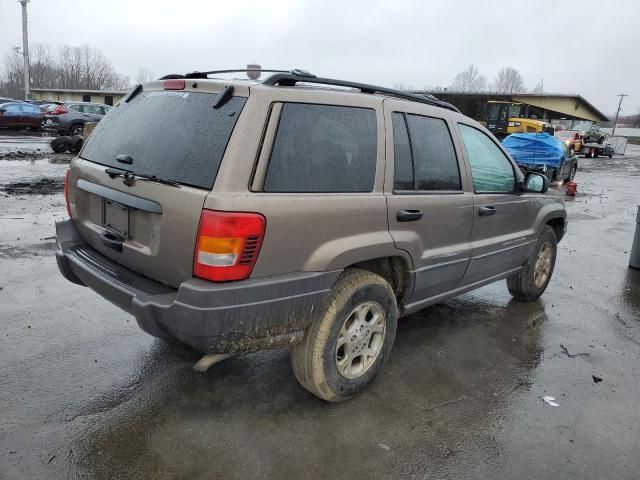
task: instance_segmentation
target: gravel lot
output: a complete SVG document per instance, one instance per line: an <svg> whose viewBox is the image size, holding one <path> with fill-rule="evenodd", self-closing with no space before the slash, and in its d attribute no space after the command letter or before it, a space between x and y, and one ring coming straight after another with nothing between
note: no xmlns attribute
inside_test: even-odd
<svg viewBox="0 0 640 480"><path fill-rule="evenodd" d="M66 282L57 271L54 255L54 221L66 216L61 185L68 157L50 156L43 141L0 140L0 157L33 142L27 155L0 158L0 318L4 327L0 340L0 478L192 479L231 478L520 478L637 479L640 465L640 273L626 268L640 196L640 147L630 145L626 156L582 161L577 177L579 195L568 199L569 231L560 247L555 276L542 300L528 304L514 302L501 282L414 314L400 323L392 357L381 375L365 394L344 404L330 405L305 392L294 380L286 350L236 356L199 375L190 369L199 354L181 346L156 340L141 332L133 319L89 290ZM542 401L546 395L555 397L558 408Z"/></svg>

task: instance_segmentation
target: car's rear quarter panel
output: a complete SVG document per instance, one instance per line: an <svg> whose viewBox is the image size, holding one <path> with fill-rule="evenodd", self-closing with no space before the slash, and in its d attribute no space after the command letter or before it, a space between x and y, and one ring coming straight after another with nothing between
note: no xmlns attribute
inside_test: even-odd
<svg viewBox="0 0 640 480"><path fill-rule="evenodd" d="M382 99L374 96L329 91L282 87L276 89L257 86L251 88L251 94L230 141L213 190L205 202L205 209L258 212L265 216L267 221L264 242L251 277L257 277L299 271L321 271L339 269L360 261L399 254L388 231L386 216L386 199L383 193L384 173L384 122L382 114ZM376 173L373 193L274 193L252 192L250 183L254 169L265 172L257 163L270 106L277 102L294 102L352 106L374 109L377 115L377 146ZM270 148L270 139L266 138L263 148ZM260 162L268 161L268 155L260 155Z"/></svg>

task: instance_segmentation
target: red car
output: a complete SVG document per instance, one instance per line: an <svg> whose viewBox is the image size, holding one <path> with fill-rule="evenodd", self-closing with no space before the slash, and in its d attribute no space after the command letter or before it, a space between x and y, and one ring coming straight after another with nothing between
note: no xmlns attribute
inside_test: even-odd
<svg viewBox="0 0 640 480"><path fill-rule="evenodd" d="M28 128L34 130L38 130L42 128L42 123L45 118L44 111L38 106L27 103L19 103L6 103L0 104L0 127L9 128Z"/></svg>

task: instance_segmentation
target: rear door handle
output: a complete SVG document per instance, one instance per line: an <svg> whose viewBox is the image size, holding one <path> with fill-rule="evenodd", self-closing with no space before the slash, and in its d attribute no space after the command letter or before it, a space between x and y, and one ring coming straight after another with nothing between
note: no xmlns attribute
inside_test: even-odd
<svg viewBox="0 0 640 480"><path fill-rule="evenodd" d="M479 207L478 212L479 216L486 216L495 215L496 211L495 207L493 206L481 206L483 207Z"/></svg>
<svg viewBox="0 0 640 480"><path fill-rule="evenodd" d="M400 222L407 222L420 220L423 216L423 212L421 210L410 209L406 210L401 210L397 212L397 220Z"/></svg>

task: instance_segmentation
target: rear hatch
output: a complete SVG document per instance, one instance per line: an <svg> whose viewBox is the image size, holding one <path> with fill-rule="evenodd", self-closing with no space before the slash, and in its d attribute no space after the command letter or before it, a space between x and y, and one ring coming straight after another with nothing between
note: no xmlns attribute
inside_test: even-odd
<svg viewBox="0 0 640 480"><path fill-rule="evenodd" d="M246 97L234 96L216 105L220 94L189 91L145 90L126 98L106 115L91 134L79 157L72 162L68 183L72 218L82 237L87 243L107 257L149 278L176 287L183 281L192 277L194 250L200 216L205 198L212 188L228 142L238 117L246 101Z"/></svg>

